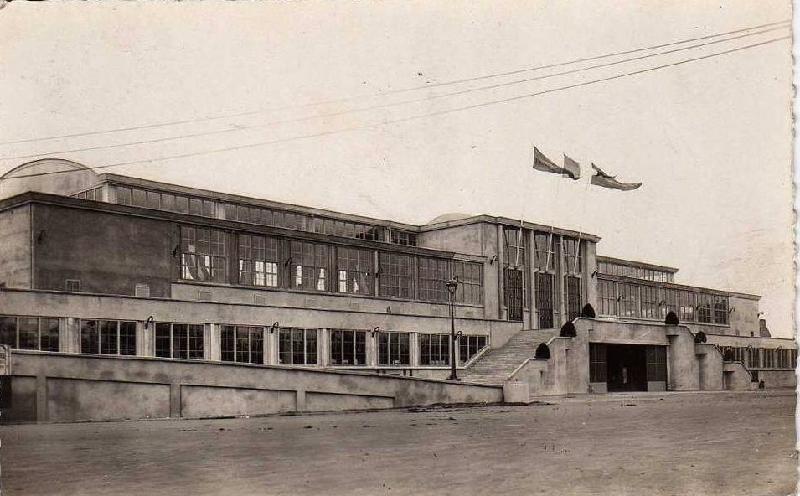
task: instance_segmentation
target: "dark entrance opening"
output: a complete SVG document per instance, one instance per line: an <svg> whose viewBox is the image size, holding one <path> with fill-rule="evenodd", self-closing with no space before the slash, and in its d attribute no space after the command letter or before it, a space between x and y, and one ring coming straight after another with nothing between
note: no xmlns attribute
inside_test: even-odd
<svg viewBox="0 0 800 496"><path fill-rule="evenodd" d="M647 391L647 365L646 346L624 345L607 345L607 376L608 380L607 387L609 392L616 391Z"/></svg>
<svg viewBox="0 0 800 496"><path fill-rule="evenodd" d="M506 268L504 272L505 277L504 286L504 291L505 301L507 308L509 321L523 321L523 271L510 268Z"/></svg>

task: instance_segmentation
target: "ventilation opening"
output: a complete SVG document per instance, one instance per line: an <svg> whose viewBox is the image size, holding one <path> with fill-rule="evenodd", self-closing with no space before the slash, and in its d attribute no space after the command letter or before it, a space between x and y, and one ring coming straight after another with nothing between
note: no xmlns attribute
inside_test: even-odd
<svg viewBox="0 0 800 496"><path fill-rule="evenodd" d="M198 291L198 300L205 301L210 301L212 298L212 293L209 291Z"/></svg>
<svg viewBox="0 0 800 496"><path fill-rule="evenodd" d="M79 292L81 288L81 285L80 280L74 279L66 279L65 282L65 290L69 292Z"/></svg>
<svg viewBox="0 0 800 496"><path fill-rule="evenodd" d="M136 284L135 287L135 296L140 297L150 297L150 288L148 284Z"/></svg>

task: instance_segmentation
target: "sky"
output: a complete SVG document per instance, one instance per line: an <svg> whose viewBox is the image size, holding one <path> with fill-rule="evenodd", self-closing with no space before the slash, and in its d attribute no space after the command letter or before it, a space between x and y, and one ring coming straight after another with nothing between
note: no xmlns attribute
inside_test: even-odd
<svg viewBox="0 0 800 496"><path fill-rule="evenodd" d="M105 171L411 223L424 223L445 212L499 215L601 235L598 253L678 267L677 282L762 295L761 307L774 336L792 337L794 304L791 139L791 43L784 40L676 66L596 83L590 81L787 36L788 28L628 62L621 56L531 71L525 69L705 36L790 19L790 1L709 2L623 1L525 2L236 2L160 3L12 2L0 11L0 173L45 152L95 167L137 161ZM584 177L577 182L531 169L533 145L558 162L564 153L584 165ZM643 182L641 189L624 193L588 185L591 161L623 180ZM7 142L175 122L183 124L18 143ZM655 53L641 50L628 58Z"/></svg>

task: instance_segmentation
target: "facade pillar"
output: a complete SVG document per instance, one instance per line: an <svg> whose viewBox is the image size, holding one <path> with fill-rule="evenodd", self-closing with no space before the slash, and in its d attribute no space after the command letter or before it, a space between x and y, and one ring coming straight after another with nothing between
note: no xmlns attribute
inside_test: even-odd
<svg viewBox="0 0 800 496"><path fill-rule="evenodd" d="M221 324L207 324L207 329L208 343L206 347L207 351L206 355L206 359L214 361L221 361Z"/></svg>
<svg viewBox="0 0 800 496"><path fill-rule="evenodd" d="M529 282L528 287L528 294L529 316L528 329L533 329L537 328L538 318L538 310L536 306L535 287L536 264L535 239L535 230L529 230L527 235L528 253L528 258L529 262L526 275Z"/></svg>
<svg viewBox="0 0 800 496"><path fill-rule="evenodd" d="M596 272L597 268L596 253L596 243L591 241L586 241L585 244L586 245L584 257L585 263L585 269L583 277L586 281L585 290L586 291L585 298L587 303L591 304L595 310L599 315L599 308L597 298L597 277Z"/></svg>
<svg viewBox="0 0 800 496"><path fill-rule="evenodd" d="M80 321L76 318L66 318L65 329L64 343L66 346L65 352L70 353L80 353Z"/></svg>
<svg viewBox="0 0 800 496"><path fill-rule="evenodd" d="M497 300L498 308L498 318L501 320L507 320L507 315L504 311L504 307L505 303L504 298L504 268L505 262L503 226L499 224L496 226L497 230L497 260L498 286L498 296Z"/></svg>
<svg viewBox="0 0 800 496"><path fill-rule="evenodd" d="M409 359L411 367L418 367L420 363L419 352L419 333L415 332L411 332L409 338Z"/></svg>

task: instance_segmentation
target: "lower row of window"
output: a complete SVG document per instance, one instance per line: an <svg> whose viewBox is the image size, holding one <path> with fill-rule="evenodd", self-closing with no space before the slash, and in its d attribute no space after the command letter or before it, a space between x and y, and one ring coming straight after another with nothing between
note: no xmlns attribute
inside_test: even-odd
<svg viewBox="0 0 800 496"><path fill-rule="evenodd" d="M81 354L137 355L136 322L111 320L80 320L80 350ZM0 316L0 343L19 349L29 349L59 352L59 319L52 318ZM155 323L155 356L160 358L201 359L205 358L205 333L203 324ZM264 364L264 328L257 326L243 326L223 325L221 330L220 357L222 361L259 364ZM318 365L318 329L280 328L278 339L278 358L280 364L305 365ZM367 364L367 331L349 330L331 330L329 364L345 366L362 366ZM380 332L377 337L377 359L379 365L392 366L407 366L411 364L411 334L403 332ZM450 334L419 334L419 364L425 366L448 366L450 362ZM459 364L466 363L488 345L487 336L462 335L458 339Z"/></svg>

